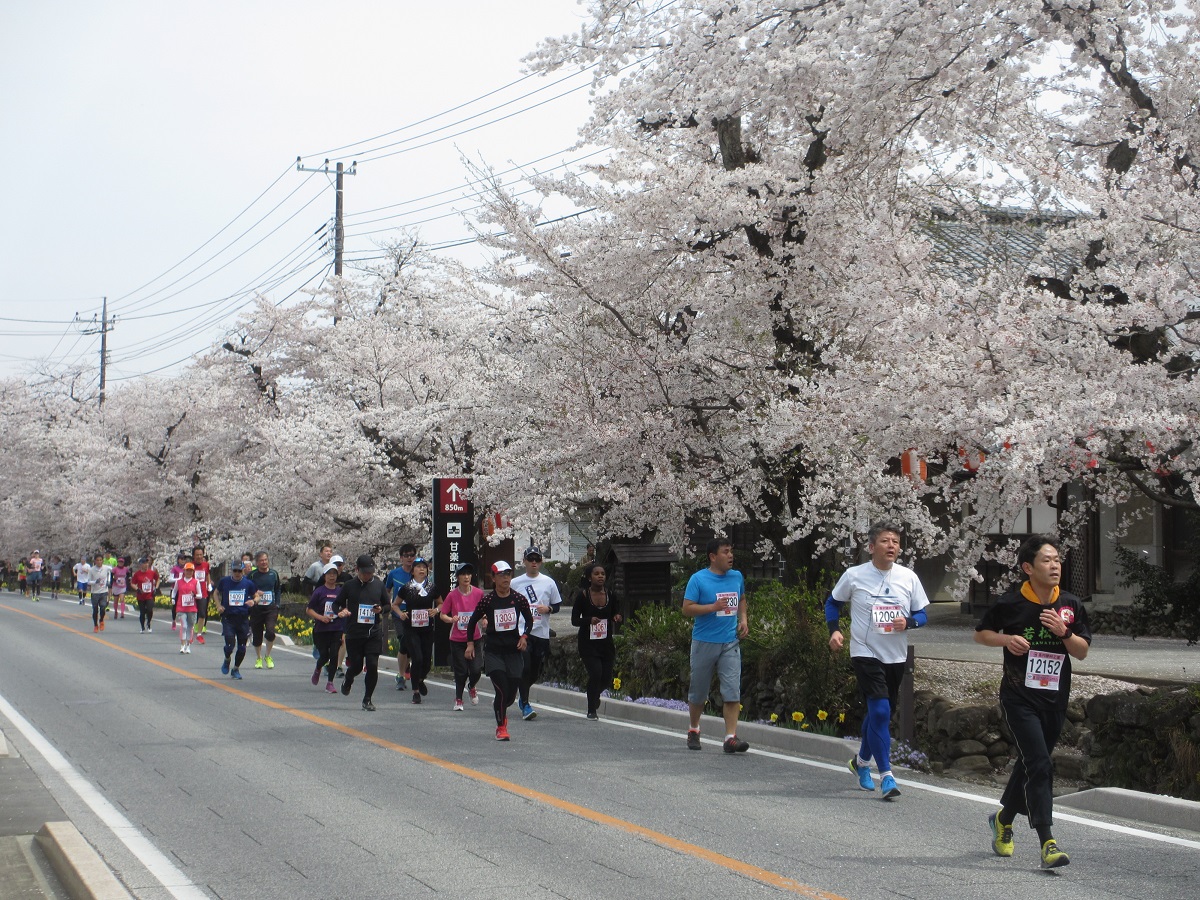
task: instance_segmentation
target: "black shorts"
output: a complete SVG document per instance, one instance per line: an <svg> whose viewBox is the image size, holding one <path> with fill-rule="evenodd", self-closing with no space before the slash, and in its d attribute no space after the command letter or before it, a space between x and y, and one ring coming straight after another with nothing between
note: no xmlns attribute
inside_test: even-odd
<svg viewBox="0 0 1200 900"><path fill-rule="evenodd" d="M484 651L484 671L491 678L496 671L504 673L513 679L520 679L523 675L525 664L523 652L514 650L501 652Z"/></svg>
<svg viewBox="0 0 1200 900"><path fill-rule="evenodd" d="M900 686L903 679L905 663L884 663L872 657L852 657L851 661L855 672L861 693L866 700L887 698L892 706L896 706Z"/></svg>

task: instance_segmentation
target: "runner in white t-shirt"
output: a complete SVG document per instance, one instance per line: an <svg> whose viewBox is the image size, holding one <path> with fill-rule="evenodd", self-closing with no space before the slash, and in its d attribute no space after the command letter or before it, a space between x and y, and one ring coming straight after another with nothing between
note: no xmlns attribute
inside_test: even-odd
<svg viewBox="0 0 1200 900"><path fill-rule="evenodd" d="M839 653L845 641L838 622L843 608L849 604L851 617L850 656L867 708L859 754L849 761L849 769L857 776L861 789L873 791L876 787L869 769L873 759L880 774L883 800L891 800L900 795L890 767L890 718L897 699L907 653L907 630L927 624L925 609L929 601L919 580L912 570L895 562L900 552L902 532L897 524L877 521L869 530L868 545L871 561L848 569L837 582L825 604L831 650Z"/></svg>

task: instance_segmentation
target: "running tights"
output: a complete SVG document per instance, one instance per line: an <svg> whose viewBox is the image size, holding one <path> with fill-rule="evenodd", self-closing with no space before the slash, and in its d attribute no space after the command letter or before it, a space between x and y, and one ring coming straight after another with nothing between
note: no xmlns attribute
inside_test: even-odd
<svg viewBox="0 0 1200 900"><path fill-rule="evenodd" d="M108 607L108 593L101 594L93 593L91 596L93 624L97 626L103 623Z"/></svg>
<svg viewBox="0 0 1200 900"><path fill-rule="evenodd" d="M154 609L154 602L152 598L148 600L138 600L139 621L140 627L144 629L150 627L152 621Z"/></svg>
<svg viewBox="0 0 1200 900"><path fill-rule="evenodd" d="M497 726L507 723L507 709L517 698L519 687L519 679L511 676L503 670L496 670L488 674L492 682L495 695L493 705Z"/></svg>
<svg viewBox="0 0 1200 900"><path fill-rule="evenodd" d="M601 692L612 685L614 662L614 656L585 655L581 654L581 660L588 674L586 690L588 713L598 712Z"/></svg>
<svg viewBox="0 0 1200 900"><path fill-rule="evenodd" d="M343 632L339 631L313 632L314 644L318 653L316 665L318 669L324 667L327 673L327 681L332 682L335 676L340 645Z"/></svg>
<svg viewBox="0 0 1200 900"><path fill-rule="evenodd" d="M888 698L881 697L867 699L867 712L864 718L862 728L863 733L859 756L862 761L873 760L877 770L881 774L890 772L890 728L891 706Z"/></svg>
<svg viewBox="0 0 1200 900"><path fill-rule="evenodd" d="M465 687L475 688L482 675L482 661L479 657L478 648L476 658L472 660L466 660L465 655L466 642L451 641L452 667L455 680L455 695L457 700L462 700Z"/></svg>

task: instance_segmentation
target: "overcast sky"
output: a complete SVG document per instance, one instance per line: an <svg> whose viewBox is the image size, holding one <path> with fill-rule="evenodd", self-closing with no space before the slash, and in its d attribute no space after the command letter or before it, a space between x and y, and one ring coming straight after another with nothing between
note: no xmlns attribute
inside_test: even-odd
<svg viewBox="0 0 1200 900"><path fill-rule="evenodd" d="M257 286L275 299L321 279L332 258L315 234L334 214L330 178L295 172L295 158L318 167L324 158L359 160L358 175L344 179L348 259L366 256L404 224L432 244L470 236L456 210L465 210L463 154L503 169L549 156L530 168L547 169L579 157L569 150L587 113L586 73L549 87L551 79L531 78L505 88L522 75L520 59L543 37L577 30L581 9L571 0L514 0L510 2L310 2L306 0L196 3L70 0L66 2L4 3L0 11L0 151L6 181L0 226L0 375L27 374L38 364L98 366L99 338L70 320L98 316L103 295L117 321L109 337L110 385L157 370L167 371L220 336ZM214 238L265 190L251 210Z"/></svg>

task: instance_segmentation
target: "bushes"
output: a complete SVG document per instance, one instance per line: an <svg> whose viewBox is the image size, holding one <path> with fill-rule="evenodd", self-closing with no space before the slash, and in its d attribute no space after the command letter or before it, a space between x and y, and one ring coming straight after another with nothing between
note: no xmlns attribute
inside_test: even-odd
<svg viewBox="0 0 1200 900"><path fill-rule="evenodd" d="M742 642L742 718L770 720L773 714L781 724L818 726L821 731L841 730L848 721L856 729L861 715L861 703L846 650L836 655L830 652L823 610L823 591L768 582L751 590L746 598L750 633ZM678 606L643 606L617 639L617 669L624 689L630 696L686 700L690 667L691 621L684 616ZM721 700L716 689L709 697L709 711L720 714ZM802 713L797 723L793 714Z"/></svg>

